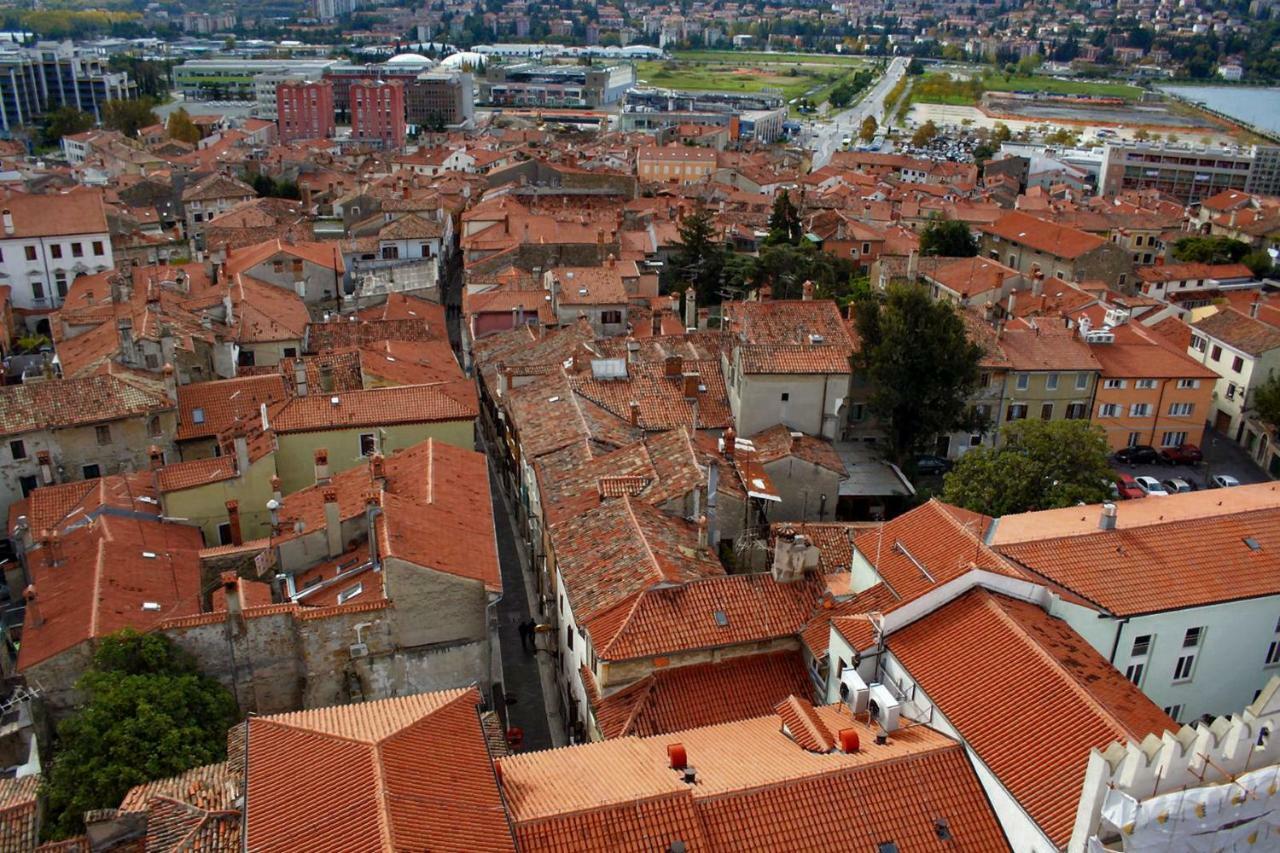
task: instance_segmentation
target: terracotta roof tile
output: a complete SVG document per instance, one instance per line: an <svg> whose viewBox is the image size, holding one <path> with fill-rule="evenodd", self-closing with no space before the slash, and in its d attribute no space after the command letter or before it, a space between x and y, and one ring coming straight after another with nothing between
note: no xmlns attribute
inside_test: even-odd
<svg viewBox="0 0 1280 853"><path fill-rule="evenodd" d="M769 713L785 698L792 695L807 695L812 689L812 682L800 654L794 650L726 659L717 663L707 663L660 670L603 698L593 699L596 722L606 738L628 735L649 736L754 717Z"/></svg>
<svg viewBox="0 0 1280 853"><path fill-rule="evenodd" d="M84 377L5 386L0 389L0 430L7 434L14 435L37 430L93 424L156 413L173 408L163 391L147 383L113 374L98 374Z"/></svg>
<svg viewBox="0 0 1280 853"><path fill-rule="evenodd" d="M1258 356L1280 347L1280 329L1251 317L1233 308L1228 307L1197 321L1192 324L1193 329L1200 331L1251 355Z"/></svg>
<svg viewBox="0 0 1280 853"><path fill-rule="evenodd" d="M967 594L889 636L888 647L975 752L1055 844L1065 846L1071 834L1090 749L1102 749L1117 739L1135 741L1177 726L1064 622L1038 607L978 589Z"/></svg>
<svg viewBox="0 0 1280 853"><path fill-rule="evenodd" d="M311 394L305 397L296 397L276 406L270 416L271 427L279 433L331 430L362 426L384 426L390 424L473 419L479 414L474 385L468 381L426 385L396 386L343 392L336 394Z"/></svg>
<svg viewBox="0 0 1280 853"><path fill-rule="evenodd" d="M156 471L156 484L159 491L165 493L186 489L234 478L237 474L234 457L225 455L168 464Z"/></svg>
<svg viewBox="0 0 1280 853"><path fill-rule="evenodd" d="M226 810L234 807L242 786L238 768L231 768L226 761L193 768L175 776L142 784L131 788L119 805L121 811L146 811L148 803L152 798L162 796L181 801L205 810Z"/></svg>
<svg viewBox="0 0 1280 853"><path fill-rule="evenodd" d="M41 780L37 775L0 780L0 849L16 851L34 850L39 840L38 792Z"/></svg>
<svg viewBox="0 0 1280 853"><path fill-rule="evenodd" d="M789 736L799 745L810 752L821 753L828 753L834 748L835 738L833 734L818 716L812 704L808 700L792 695L780 702L775 710Z"/></svg>
<svg viewBox="0 0 1280 853"><path fill-rule="evenodd" d="M96 190L82 188L64 193L5 193L0 204L10 212L14 230L12 238L6 234L6 239L25 239L68 235L107 233L108 228L102 193Z"/></svg>
<svg viewBox="0 0 1280 853"><path fill-rule="evenodd" d="M260 407L264 402L270 406L288 398L283 377L277 374L271 374L189 384L178 387L178 428L177 437L178 441L217 436L236 425L237 421L246 425L260 420Z"/></svg>
<svg viewBox="0 0 1280 853"><path fill-rule="evenodd" d="M471 688L249 719L245 832L249 849L265 851L313 850L317 853L422 849L440 850L497 851L514 849L477 711L479 693Z"/></svg>
<svg viewBox="0 0 1280 853"><path fill-rule="evenodd" d="M50 545L28 552L28 564L37 599L29 603L17 667L24 669L60 653L87 639L101 637L128 626L143 631L168 618L200 612L200 571L198 553L203 543L198 528L134 517L103 513L90 524L76 527ZM155 609L143 609L148 602L159 606Z"/></svg>
<svg viewBox="0 0 1280 853"><path fill-rule="evenodd" d="M1014 243L1027 246L1053 257L1074 259L1108 244L1105 239L1075 228L1038 218L1022 212L1015 211L1006 214L992 224L982 227L983 231Z"/></svg>
<svg viewBox="0 0 1280 853"><path fill-rule="evenodd" d="M878 843L892 839L904 850L945 851L958 843L966 849L997 851L1009 848L961 746L924 726L900 730L884 745L874 744L874 732L831 705L813 712L830 732L849 727L859 734L862 747L856 754L808 752L782 733L780 717L773 715L648 738L626 737L575 747L514 756L500 760L502 784L522 850L539 851L665 850L678 840L690 851L767 850L873 850ZM678 742L686 748L689 764L697 769L697 785L687 785L668 766L667 746ZM936 822L945 819L955 841L938 839Z"/></svg>
<svg viewBox="0 0 1280 853"><path fill-rule="evenodd" d="M1172 515L1168 521L1059 538L1046 538L999 546L1001 553L1041 576L1046 577L1116 615L1125 616L1204 605L1280 593L1280 506L1219 516L1180 519ZM1099 518L1098 507L1072 508L1090 520ZM1247 539L1260 545L1255 550Z"/></svg>

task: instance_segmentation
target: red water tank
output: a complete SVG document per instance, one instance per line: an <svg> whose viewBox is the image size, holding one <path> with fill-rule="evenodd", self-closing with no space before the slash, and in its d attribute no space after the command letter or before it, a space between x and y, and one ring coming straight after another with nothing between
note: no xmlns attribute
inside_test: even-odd
<svg viewBox="0 0 1280 853"><path fill-rule="evenodd" d="M685 747L679 743L672 743L667 746L671 769L682 770L687 767L687 755Z"/></svg>
<svg viewBox="0 0 1280 853"><path fill-rule="evenodd" d="M858 732L854 729L850 728L839 730L839 741L841 751L845 753L855 753L859 750L860 744Z"/></svg>

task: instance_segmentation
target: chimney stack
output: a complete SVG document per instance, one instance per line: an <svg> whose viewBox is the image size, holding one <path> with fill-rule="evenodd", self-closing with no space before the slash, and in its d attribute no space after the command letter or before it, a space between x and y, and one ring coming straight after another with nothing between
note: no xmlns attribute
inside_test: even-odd
<svg viewBox="0 0 1280 853"><path fill-rule="evenodd" d="M640 404L636 401L631 401L629 405L630 409L630 419L632 427L638 427L640 418Z"/></svg>
<svg viewBox="0 0 1280 853"><path fill-rule="evenodd" d="M1115 530L1117 523L1117 508L1115 504L1111 502L1107 502L1102 505L1101 514L1099 524L1099 529L1104 530Z"/></svg>
<svg viewBox="0 0 1280 853"><path fill-rule="evenodd" d="M1257 319L1261 305L1261 301L1260 296L1256 296L1254 301L1251 303L1249 316L1254 319Z"/></svg>
<svg viewBox="0 0 1280 853"><path fill-rule="evenodd" d="M810 281L806 280L802 285L802 301L812 301L814 297L814 284Z"/></svg>
<svg viewBox="0 0 1280 853"><path fill-rule="evenodd" d="M10 210L5 208L0 216L2 217L4 234L7 236L12 236L15 232L15 228L13 218Z"/></svg>
<svg viewBox="0 0 1280 853"><path fill-rule="evenodd" d="M723 435L723 448L722 455L728 461L734 460L734 455L736 448L736 430L730 425L725 431Z"/></svg>
<svg viewBox="0 0 1280 853"><path fill-rule="evenodd" d="M683 395L686 400L697 400L700 381L700 373L685 373L683 376Z"/></svg>
<svg viewBox="0 0 1280 853"><path fill-rule="evenodd" d="M246 435L242 431L234 436L233 440L237 473L241 476L245 476L249 470L250 466L250 460Z"/></svg>
<svg viewBox="0 0 1280 853"><path fill-rule="evenodd" d="M150 464L150 470L155 471L164 466L164 458L163 451L157 446L153 444L148 448L148 452Z"/></svg>
<svg viewBox="0 0 1280 853"><path fill-rule="evenodd" d="M308 393L308 385L306 367L304 360L299 357L294 360L294 369L295 391L297 396L302 397L306 397Z"/></svg>
<svg viewBox="0 0 1280 853"><path fill-rule="evenodd" d="M385 488L385 461L382 454L375 452L370 457L371 480L380 488Z"/></svg>
<svg viewBox="0 0 1280 853"><path fill-rule="evenodd" d="M668 378L676 378L681 376L683 372L683 361L681 356L677 355L668 355L664 361L664 375Z"/></svg>
<svg viewBox="0 0 1280 853"><path fill-rule="evenodd" d="M52 464L50 451L37 451L37 461L39 465L41 473L41 480L44 485L51 485L54 481L54 469Z"/></svg>
<svg viewBox="0 0 1280 853"><path fill-rule="evenodd" d="M282 502L282 481L280 477L276 475L273 475L270 480L270 484L272 491L274 500L278 502Z"/></svg>
<svg viewBox="0 0 1280 853"><path fill-rule="evenodd" d="M337 490L333 488L326 488L323 493L325 518L325 527L328 557L333 558L339 556L342 552L341 516Z"/></svg>
<svg viewBox="0 0 1280 853"><path fill-rule="evenodd" d="M330 476L327 449L319 448L314 451L314 463L315 481L316 485L327 485L330 480Z"/></svg>
<svg viewBox="0 0 1280 853"><path fill-rule="evenodd" d="M238 501L234 500L229 500L225 502L225 507L227 512L230 531L231 545L239 546L243 544L242 532L238 505Z"/></svg>
<svg viewBox="0 0 1280 853"><path fill-rule="evenodd" d="M698 528L698 546L701 551L706 551L708 547L708 521L707 516L703 515L699 517L697 524Z"/></svg>

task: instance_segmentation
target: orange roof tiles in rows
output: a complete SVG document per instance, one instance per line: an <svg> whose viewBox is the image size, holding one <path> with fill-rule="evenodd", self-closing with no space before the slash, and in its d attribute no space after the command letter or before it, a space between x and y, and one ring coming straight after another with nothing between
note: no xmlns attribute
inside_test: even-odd
<svg viewBox="0 0 1280 853"><path fill-rule="evenodd" d="M1118 617L1200 606L1280 593L1280 507L1213 517L1181 520L1059 538L1048 538L1001 546L999 551L1029 570L1064 587Z"/></svg>
<svg viewBox="0 0 1280 853"><path fill-rule="evenodd" d="M0 850L11 851L26 851L34 849L39 840L40 821L38 807L38 792L41 780L37 774L0 780Z"/></svg>
<svg viewBox="0 0 1280 853"><path fill-rule="evenodd" d="M1019 245L1024 245L1053 257L1074 259L1107 244L1107 240L1078 229L1041 219L1019 211L1013 211L981 229L987 233Z"/></svg>
<svg viewBox="0 0 1280 853"><path fill-rule="evenodd" d="M288 398L283 377L277 374L270 374L187 384L178 388L178 411L179 419L177 437L178 441L217 436L239 423L248 423L260 420L260 406L264 403L271 406Z"/></svg>
<svg viewBox="0 0 1280 853"><path fill-rule="evenodd" d="M279 433L333 430L354 427L473 419L479 412L473 383L467 381L424 385L394 386L329 394L315 394L290 399L275 407L269 418L273 429Z"/></svg>
<svg viewBox="0 0 1280 853"><path fill-rule="evenodd" d="M607 446L618 448L632 443L641 437L641 431L597 404L573 391L569 380L561 370L508 391L507 407L511 423L518 437L522 454L532 459L585 439Z"/></svg>
<svg viewBox="0 0 1280 853"><path fill-rule="evenodd" d="M855 348L847 326L835 303L830 300L771 301L732 303L725 308L730 329L739 336L738 349L743 371L750 374L815 373L844 374L851 371L850 361Z"/></svg>
<svg viewBox="0 0 1280 853"><path fill-rule="evenodd" d="M1250 355L1258 356L1280 347L1280 329L1235 309L1229 307L1196 321L1192 325L1193 329L1213 337Z"/></svg>
<svg viewBox="0 0 1280 853"><path fill-rule="evenodd" d="M0 429L9 436L38 430L74 427L151 414L173 408L173 404L156 384L138 381L131 374L127 378L114 374L97 374L83 377L5 386L0 389Z"/></svg>
<svg viewBox="0 0 1280 853"><path fill-rule="evenodd" d="M256 718L247 721L247 779L245 789L245 833L247 848L261 852L307 850L316 853L362 853L389 850L511 851L514 847L477 713L479 693L469 688Z"/></svg>
<svg viewBox="0 0 1280 853"><path fill-rule="evenodd" d="M144 631L166 619L200 612L200 573L198 553L203 544L199 528L104 513L85 525L77 527L55 541L27 553L35 599L29 602L17 668L24 670L81 643L128 627Z"/></svg>
<svg viewBox="0 0 1280 853"><path fill-rule="evenodd" d="M597 725L607 739L628 735L648 736L753 717L768 713L789 695L807 695L811 690L810 678L799 651L784 651L733 658L716 663L698 664L660 670L593 703Z"/></svg>
<svg viewBox="0 0 1280 853"><path fill-rule="evenodd" d="M1118 740L1140 741L1148 734L1175 729L1176 725L1068 626L1035 605L976 589L889 636L887 647L982 760L1054 844L1064 846L1070 837L1089 753Z"/></svg>
<svg viewBox="0 0 1280 853"><path fill-rule="evenodd" d="M732 419L724 378L718 360L684 361L683 368L686 373L697 374L693 395L686 395L684 376L665 376L662 363L634 363L628 365L628 375L625 379L599 380L584 376L570 376L570 383L576 392L611 412L620 419L631 420L632 403L638 404L638 427L648 430L662 430L685 426L700 429L721 429L730 426Z"/></svg>
<svg viewBox="0 0 1280 853"><path fill-rule="evenodd" d="M201 486L234 478L237 474L235 457L225 455L168 464L156 471L156 485L160 492L165 493Z"/></svg>
<svg viewBox="0 0 1280 853"><path fill-rule="evenodd" d="M874 744L875 732L834 705L811 711L827 730L853 729L860 736L859 752L808 752L784 733L777 714L647 738L628 737L500 759L502 787L522 850L533 851L662 851L680 840L688 851L778 851L873 850L879 842L894 841L903 850L949 850L954 848L993 851L1009 848L961 746L924 726L899 730L884 744ZM698 781L690 786L669 765L667 746L683 744ZM955 841L940 840L935 826L943 819Z"/></svg>

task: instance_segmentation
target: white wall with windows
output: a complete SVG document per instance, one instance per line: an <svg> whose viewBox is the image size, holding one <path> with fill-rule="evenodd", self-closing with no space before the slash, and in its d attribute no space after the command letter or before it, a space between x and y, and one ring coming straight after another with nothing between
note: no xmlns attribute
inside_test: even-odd
<svg viewBox="0 0 1280 853"><path fill-rule="evenodd" d="M10 285L13 307L38 311L52 310L60 307L68 289L77 276L102 272L112 268L114 261L109 233L97 233L46 237L10 238L0 237L0 284Z"/></svg>
<svg viewBox="0 0 1280 853"><path fill-rule="evenodd" d="M1214 412L1206 413L1206 419L1222 431L1234 438L1242 430L1249 393L1280 368L1280 347L1254 356L1200 331L1194 330L1186 353L1218 374L1213 401Z"/></svg>
<svg viewBox="0 0 1280 853"><path fill-rule="evenodd" d="M1250 703L1272 675L1280 675L1280 596L1276 595L1120 619L1099 614L1097 610L1059 601L1053 609L1161 708L1176 708L1180 713L1171 715L1179 722L1188 722L1205 714L1226 715Z"/></svg>

